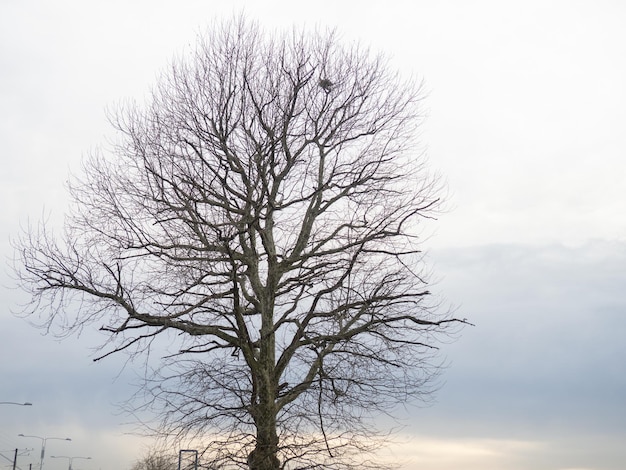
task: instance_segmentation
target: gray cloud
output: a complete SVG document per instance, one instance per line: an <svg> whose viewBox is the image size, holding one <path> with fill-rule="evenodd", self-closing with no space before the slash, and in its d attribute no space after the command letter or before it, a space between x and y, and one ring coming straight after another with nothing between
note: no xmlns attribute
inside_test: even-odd
<svg viewBox="0 0 626 470"><path fill-rule="evenodd" d="M441 250L432 254L443 277L439 287L449 299L460 304L458 313L476 323L476 327L466 329L462 337L446 350L452 366L445 372L446 385L439 392L437 406L416 412L417 430L426 433L431 425L440 435L512 438L598 436L613 433L626 437L626 343L622 340L626 326L626 244L597 241L573 248L558 246L525 246L507 245Z"/></svg>

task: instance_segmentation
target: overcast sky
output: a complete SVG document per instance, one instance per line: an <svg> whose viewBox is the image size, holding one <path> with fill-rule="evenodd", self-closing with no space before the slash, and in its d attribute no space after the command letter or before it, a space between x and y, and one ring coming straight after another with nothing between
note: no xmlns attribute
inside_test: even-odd
<svg viewBox="0 0 626 470"><path fill-rule="evenodd" d="M81 157L111 135L104 110L125 98L143 98L171 56L187 49L213 18L241 11L269 27L336 26L346 40L357 39L391 55L395 66L425 79L429 117L421 133L433 169L441 173L448 183L448 212L432 225L433 236L426 242L436 279L435 291L477 326L466 329L457 341L443 348L449 364L434 402L429 408L411 409L397 443L389 452L409 470L622 470L626 461L626 149L626 3L619 1L325 1L157 1L4 0L0 1L0 246L3 259L13 256L9 241L28 220L60 220L67 203L63 185L70 171L78 172ZM70 437L73 441L47 440L45 470L63 470L69 461L49 456L90 456L93 460L74 460L74 469L125 470L144 452L147 441L127 435L129 417L117 414L116 403L129 396L136 371L119 357L92 364L91 356L98 335L91 331L60 341L44 335L10 313L23 296L12 288L8 270L0 271L0 401L33 402L32 408L0 404L0 468L10 467L15 447L35 449L18 458L21 469L38 463L41 440L16 436Z"/></svg>

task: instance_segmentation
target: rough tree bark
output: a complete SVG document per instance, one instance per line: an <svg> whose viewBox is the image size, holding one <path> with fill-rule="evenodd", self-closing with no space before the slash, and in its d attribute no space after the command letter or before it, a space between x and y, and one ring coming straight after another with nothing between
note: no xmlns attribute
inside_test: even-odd
<svg viewBox="0 0 626 470"><path fill-rule="evenodd" d="M271 36L243 19L213 28L188 58L175 62L162 76L146 104L122 106L112 120L120 134L113 152L94 152L85 162L83 175L69 185L74 204L61 237L55 237L45 225L28 230L17 244L22 284L33 296L25 315L43 314L46 325L60 325L65 334L97 321L110 337L101 357L121 351L146 354L152 342L165 334L171 353L145 386L162 419L160 432L207 439L213 463L261 469L368 466L360 453L374 446L372 416L428 392L427 383L438 367L434 357L438 337L460 323L430 300L419 237L423 219L433 217L439 205L437 181L428 174L414 138L422 116L420 86L393 73L384 59L357 45L341 46L335 35L299 32Z"/></svg>

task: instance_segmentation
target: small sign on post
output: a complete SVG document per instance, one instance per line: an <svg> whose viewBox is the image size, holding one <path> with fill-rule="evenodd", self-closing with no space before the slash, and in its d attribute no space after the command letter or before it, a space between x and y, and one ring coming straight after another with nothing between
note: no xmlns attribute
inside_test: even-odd
<svg viewBox="0 0 626 470"><path fill-rule="evenodd" d="M179 450L178 470L198 470L198 451L196 450L184 449ZM192 453L194 455L188 455Z"/></svg>

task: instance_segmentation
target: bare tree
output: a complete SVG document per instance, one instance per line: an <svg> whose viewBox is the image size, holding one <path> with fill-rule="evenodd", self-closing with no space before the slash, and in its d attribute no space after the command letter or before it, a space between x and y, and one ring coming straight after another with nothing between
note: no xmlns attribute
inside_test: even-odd
<svg viewBox="0 0 626 470"><path fill-rule="evenodd" d="M33 297L26 313L44 312L46 325L60 324L66 334L98 321L109 336L101 357L124 350L133 354L147 353L155 339L165 335L172 351L146 385L161 420L160 432L207 439L213 464L263 470L286 468L339 468L368 465L361 452L374 448L372 418L429 391L428 382L437 369L435 352L439 336L460 323L430 301L420 245L421 221L434 215L439 205L437 181L428 174L414 138L422 117L420 84L400 79L384 59L357 45L342 46L333 34L297 32L271 35L243 19L218 26L202 39L189 59L175 61L163 76L145 105L126 105L111 119L120 136L112 152L95 152L86 160L83 176L69 185L74 204L60 240L44 226L28 230L18 243L21 282Z"/></svg>

